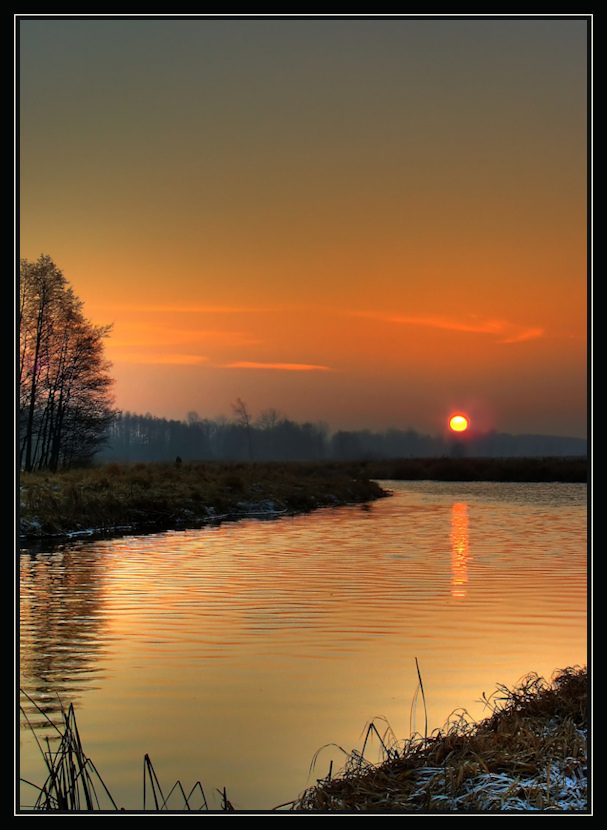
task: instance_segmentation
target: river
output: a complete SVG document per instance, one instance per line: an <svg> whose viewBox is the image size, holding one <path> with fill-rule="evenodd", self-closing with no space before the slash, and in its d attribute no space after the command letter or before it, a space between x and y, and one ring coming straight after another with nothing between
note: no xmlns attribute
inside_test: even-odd
<svg viewBox="0 0 607 830"><path fill-rule="evenodd" d="M453 711L464 708L475 719L489 714L480 700L502 684L511 686L531 671L549 679L556 669L587 663L587 489L581 484L512 484L413 482L382 482L394 495L369 505L326 509L305 515L265 521L251 519L198 529L97 540L79 540L43 548L25 545L20 554L20 686L56 720L58 700L74 704L82 744L119 806L140 811L143 805L143 759L147 753L166 794L179 779L186 792L199 780L211 809L220 809L223 787L234 807L241 811L272 810L344 763L348 751L361 749L368 723L399 739L443 726ZM19 730L21 776L42 785L46 775L29 727ZM426 706L414 706L420 667ZM22 787L23 806L33 802L32 787ZM380 760L377 740L366 753L370 761ZM25 701L26 712L36 721L32 707Z"/></svg>

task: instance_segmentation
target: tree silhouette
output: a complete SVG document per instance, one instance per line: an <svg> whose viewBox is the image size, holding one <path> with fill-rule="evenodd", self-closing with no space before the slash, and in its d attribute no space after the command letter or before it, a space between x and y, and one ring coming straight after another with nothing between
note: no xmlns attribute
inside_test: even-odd
<svg viewBox="0 0 607 830"><path fill-rule="evenodd" d="M98 327L86 320L82 312L82 304L74 294L62 273L48 256L42 255L35 264L22 259L20 266L19 334L20 338L19 372L20 376L20 465L26 471L45 468L55 471L61 466L69 467L76 461L92 457L101 445L108 426L114 416L111 388L113 381L108 375L109 365L104 356L103 342L112 327Z"/></svg>
<svg viewBox="0 0 607 830"><path fill-rule="evenodd" d="M233 411L237 417L237 423L246 431L247 443L250 460L253 461L252 428L252 419L245 403L239 398L238 398L235 404L232 404Z"/></svg>

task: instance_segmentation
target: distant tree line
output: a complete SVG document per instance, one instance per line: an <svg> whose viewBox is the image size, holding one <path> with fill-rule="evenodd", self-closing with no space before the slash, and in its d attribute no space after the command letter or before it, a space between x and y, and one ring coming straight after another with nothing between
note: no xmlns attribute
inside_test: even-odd
<svg viewBox="0 0 607 830"><path fill-rule="evenodd" d="M47 469L54 471L91 459L100 448L114 415L109 366L104 357L104 340L109 334L109 327L98 327L86 320L82 311L82 304L74 294L63 274L48 256L43 255L34 264L22 259L20 267L19 306L19 457L21 470L29 471Z"/></svg>
<svg viewBox="0 0 607 830"><path fill-rule="evenodd" d="M325 423L297 423L269 408L255 418L241 398L232 405L232 417L204 418L191 411L183 421L118 411L113 408L112 381L104 354L104 342L112 327L95 326L83 316L82 304L51 258L43 254L37 262L21 261L19 300L19 461L21 470L56 470L86 463L93 459L135 462L182 460L259 461L289 461L352 460L457 456L505 457L528 456L585 456L586 441L546 436L516 436L494 433L475 436L468 434L460 440L421 434L411 429L391 429L382 432L338 430L332 433Z"/></svg>
<svg viewBox="0 0 607 830"><path fill-rule="evenodd" d="M100 459L132 462L185 460L192 461L301 461L406 458L425 458L451 456L490 457L585 456L586 440L535 435L517 436L493 432L463 440L458 440L421 434L411 429L376 432L368 430L353 431L339 430L332 433L325 423L298 423L283 416L273 409L266 410L257 419L253 417L243 402L239 400L233 407L233 418L221 416L215 419L202 418L195 412L190 412L185 420L172 420L127 412L121 414L110 424L106 446L100 451Z"/></svg>
<svg viewBox="0 0 607 830"><path fill-rule="evenodd" d="M185 460L208 461L320 460L328 457L327 449L330 444L329 430L324 424L298 423L278 416L275 412L265 413L254 422L247 410L240 409L231 420L222 415L214 419L201 418L196 412L190 412L185 421L164 419L147 414L143 415L126 412L119 414L109 428L106 445L100 453L100 459L134 462L143 461L169 461L178 458Z"/></svg>

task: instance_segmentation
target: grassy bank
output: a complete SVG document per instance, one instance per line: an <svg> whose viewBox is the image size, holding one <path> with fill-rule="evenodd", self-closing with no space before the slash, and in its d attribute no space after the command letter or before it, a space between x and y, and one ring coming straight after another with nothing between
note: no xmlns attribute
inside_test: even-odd
<svg viewBox="0 0 607 830"><path fill-rule="evenodd" d="M494 458L419 458L351 461L236 463L165 463L109 464L89 469L50 473L21 474L19 508L20 532L23 537L54 536L95 531L102 532L195 526L212 521L254 514L274 515L306 512L317 508L370 501L386 495L377 480L497 481L522 482L585 482L587 477L586 458Z"/></svg>
<svg viewBox="0 0 607 830"><path fill-rule="evenodd" d="M530 674L515 689L500 688L487 701L492 715L478 723L466 719L465 713L452 717L452 722L428 737L416 735L401 743L389 742L377 732L387 760L374 766L364 760L365 748L351 754L341 777L326 776L294 801L274 808L271 812L342 813L496 813L500 812L583 813L588 811L587 700L588 680L586 668L575 667L556 672L550 683ZM32 801L22 810L76 812L96 810L120 811L92 760L84 752L72 706L64 713L63 726L48 723L57 733L58 748L52 753L41 747L49 777L43 782L27 782ZM163 791L147 754L144 758L144 811L209 811L204 789L198 780L187 794L180 781ZM225 787L222 793L222 811L233 811Z"/></svg>
<svg viewBox="0 0 607 830"><path fill-rule="evenodd" d="M98 468L68 471L56 474L22 474L20 481L20 532L23 537L55 536L81 532L130 531L194 526L214 521L254 514L271 516L306 512L321 507L367 502L387 495L378 484L347 465L279 463L249 464L245 463L117 464L112 463Z"/></svg>
<svg viewBox="0 0 607 830"><path fill-rule="evenodd" d="M479 723L472 722L462 714L430 737L414 736L402 746L388 743L384 745L386 761L378 765L366 764L362 753L352 753L341 777L323 779L289 806L294 811L312 812L445 813L526 812L585 812L588 804L587 791L588 766L587 749L587 672L585 668L570 668L556 673L549 683L536 675L529 675L514 689L501 688L486 702L493 710L491 716Z"/></svg>

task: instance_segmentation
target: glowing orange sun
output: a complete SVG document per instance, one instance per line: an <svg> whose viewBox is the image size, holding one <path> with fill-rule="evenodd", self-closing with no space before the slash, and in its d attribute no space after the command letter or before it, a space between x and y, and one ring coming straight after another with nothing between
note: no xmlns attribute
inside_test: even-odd
<svg viewBox="0 0 607 830"><path fill-rule="evenodd" d="M452 415L449 421L449 425L451 429L456 432L462 432L466 430L469 425L469 421L467 417L461 414Z"/></svg>

